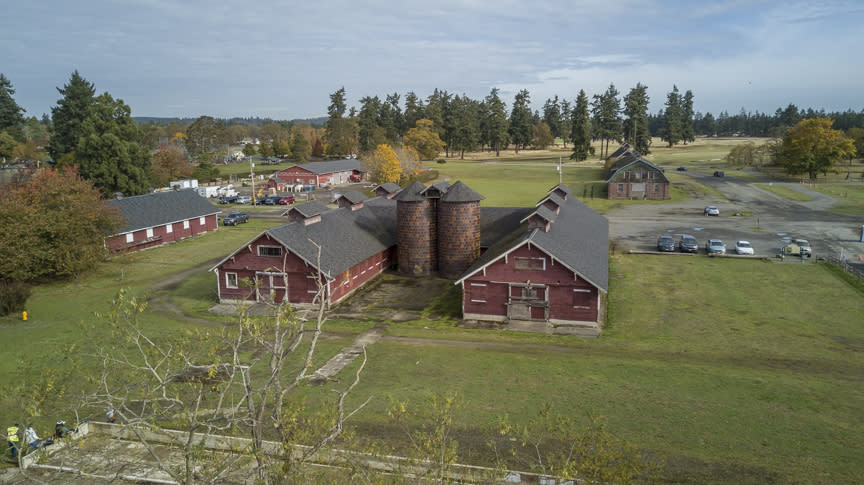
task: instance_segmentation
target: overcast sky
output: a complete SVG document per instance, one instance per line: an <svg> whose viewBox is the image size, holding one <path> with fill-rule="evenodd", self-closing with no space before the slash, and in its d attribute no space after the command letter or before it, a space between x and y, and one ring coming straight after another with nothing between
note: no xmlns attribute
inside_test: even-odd
<svg viewBox="0 0 864 485"><path fill-rule="evenodd" d="M638 82L648 85L652 112L659 110L673 85L694 91L696 111L737 113L743 108L771 113L787 104L831 110L864 109L864 1L777 1L549 0L253 1L195 0L4 0L0 20L0 70L14 84L16 102L37 118L57 103L58 92L75 69L101 91L125 100L135 116L222 117L255 116L285 119L325 116L330 94L344 85L351 106L364 96L413 91L423 99L435 88L480 99L499 86L509 107L516 91L528 88L535 110L554 94L573 100L581 88L591 97L613 83L623 95Z"/></svg>

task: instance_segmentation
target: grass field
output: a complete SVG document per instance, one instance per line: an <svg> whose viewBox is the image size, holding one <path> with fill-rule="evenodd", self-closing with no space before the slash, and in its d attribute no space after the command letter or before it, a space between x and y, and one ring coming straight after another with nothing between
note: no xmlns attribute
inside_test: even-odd
<svg viewBox="0 0 864 485"><path fill-rule="evenodd" d="M848 183L844 184L820 184L810 189L835 198L838 200L835 204L829 211L834 213L859 216L864 213L864 184L856 183Z"/></svg>
<svg viewBox="0 0 864 485"><path fill-rule="evenodd" d="M413 339L405 342L381 342L369 347L369 361L362 382L350 399L355 403L372 395L371 405L352 421L361 436L374 438L395 449L405 446L404 436L386 417L390 398L417 403L433 392L456 392L462 404L453 419L463 461L482 463L490 458L485 438L498 417L506 415L514 422L527 422L546 401L562 412L599 415L613 433L666 462L661 481L700 483L851 483L864 472L859 458L864 449L864 427L857 415L864 400L864 331L858 323L864 308L862 283L844 279L826 266L813 264L778 264L759 261L629 255L612 258L608 326L598 340L455 328L453 314L436 321L391 322L387 335ZM75 323L93 318L93 311L105 310L119 285L143 294L166 274L205 265L230 248L236 247L267 226L255 220L249 224L115 260L82 280L39 287L28 306L32 316L26 324L8 316L0 321L6 348L31 358L23 369L12 358L3 359L2 370L7 379L27 380L62 360L61 350L70 344L87 348ZM227 322L205 311L215 301L212 274L198 271L162 295L194 318ZM378 322L333 322L317 363L322 363L355 335ZM201 326L154 307L145 314L148 328L167 335ZM305 403L311 410L331 392L309 387ZM37 425L49 426L55 416L36 417ZM11 409L4 407L1 418L8 420ZM428 346L415 339L434 339ZM455 307L438 301L439 308Z"/></svg>

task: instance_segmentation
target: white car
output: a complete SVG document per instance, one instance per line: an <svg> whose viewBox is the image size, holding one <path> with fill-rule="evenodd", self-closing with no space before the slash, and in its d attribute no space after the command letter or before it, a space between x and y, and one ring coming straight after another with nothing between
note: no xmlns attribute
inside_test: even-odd
<svg viewBox="0 0 864 485"><path fill-rule="evenodd" d="M719 209L715 206L707 206L704 210L704 215L709 216L719 216L720 214Z"/></svg>
<svg viewBox="0 0 864 485"><path fill-rule="evenodd" d="M740 255L754 255L754 250L751 244L747 241L741 241L735 242L735 252Z"/></svg>

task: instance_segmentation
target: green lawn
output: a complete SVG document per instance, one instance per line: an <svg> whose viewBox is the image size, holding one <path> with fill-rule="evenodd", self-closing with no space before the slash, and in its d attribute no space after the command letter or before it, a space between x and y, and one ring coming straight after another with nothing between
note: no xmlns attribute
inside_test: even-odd
<svg viewBox="0 0 864 485"><path fill-rule="evenodd" d="M849 183L845 184L839 184L817 185L810 190L816 190L838 200L829 211L834 213L859 216L864 212L864 185L855 183Z"/></svg>

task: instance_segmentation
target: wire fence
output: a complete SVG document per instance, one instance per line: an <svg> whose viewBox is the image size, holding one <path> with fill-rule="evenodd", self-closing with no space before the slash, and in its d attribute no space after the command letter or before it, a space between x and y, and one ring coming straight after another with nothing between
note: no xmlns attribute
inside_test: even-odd
<svg viewBox="0 0 864 485"><path fill-rule="evenodd" d="M833 265L837 266L846 272L856 276L859 278L864 279L864 265L858 265L851 263L846 259L843 259L835 257L829 257L825 260Z"/></svg>

